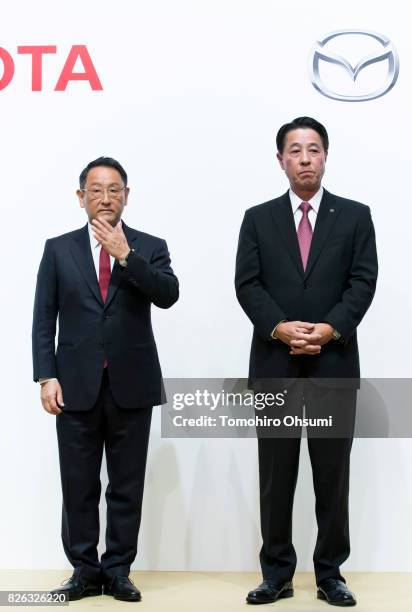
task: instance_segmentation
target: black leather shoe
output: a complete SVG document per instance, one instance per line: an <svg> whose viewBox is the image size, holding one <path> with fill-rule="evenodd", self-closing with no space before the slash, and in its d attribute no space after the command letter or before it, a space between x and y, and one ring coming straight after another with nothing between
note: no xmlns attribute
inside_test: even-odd
<svg viewBox="0 0 412 612"><path fill-rule="evenodd" d="M249 592L246 598L247 603L252 604L265 604L274 602L279 599L292 597L294 593L292 582L287 582L281 585L277 585L265 579L256 589Z"/></svg>
<svg viewBox="0 0 412 612"><path fill-rule="evenodd" d="M73 601L85 598L83 597L102 595L102 585L99 583L88 582L85 578L74 574L65 582L61 584L63 585L49 592L53 595L59 595L63 594L66 596L66 600Z"/></svg>
<svg viewBox="0 0 412 612"><path fill-rule="evenodd" d="M112 595L116 599L124 601L132 601L136 602L141 600L141 594L139 590L132 582L127 576L114 576L105 583L103 592L107 595Z"/></svg>
<svg viewBox="0 0 412 612"><path fill-rule="evenodd" d="M353 606L357 603L354 595L342 580L331 578L327 578L319 583L317 595L318 599L324 600L331 605L340 606Z"/></svg>

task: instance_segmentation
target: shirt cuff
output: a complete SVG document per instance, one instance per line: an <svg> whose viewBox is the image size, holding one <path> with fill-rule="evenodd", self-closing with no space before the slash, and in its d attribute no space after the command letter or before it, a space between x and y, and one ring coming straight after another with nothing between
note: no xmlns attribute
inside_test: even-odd
<svg viewBox="0 0 412 612"><path fill-rule="evenodd" d="M51 378L39 378L38 382L39 382L40 385L49 381L58 381L58 379L53 377Z"/></svg>

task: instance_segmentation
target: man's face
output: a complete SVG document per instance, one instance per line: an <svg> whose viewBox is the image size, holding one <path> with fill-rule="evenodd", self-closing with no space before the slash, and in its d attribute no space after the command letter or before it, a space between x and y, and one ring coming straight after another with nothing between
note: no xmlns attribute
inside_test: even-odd
<svg viewBox="0 0 412 612"><path fill-rule="evenodd" d="M324 174L327 154L324 149L320 135L315 130L308 128L299 128L288 132L285 138L283 153L278 153L277 157L281 166L289 180L290 186L295 193L316 192L320 187L322 178Z"/></svg>
<svg viewBox="0 0 412 612"><path fill-rule="evenodd" d="M125 186L119 172L114 168L103 166L99 166L91 169L88 173L84 190L78 188L77 193L80 202L80 206L86 210L90 224L93 219L104 219L114 227L120 219L124 208L127 204L129 188Z"/></svg>

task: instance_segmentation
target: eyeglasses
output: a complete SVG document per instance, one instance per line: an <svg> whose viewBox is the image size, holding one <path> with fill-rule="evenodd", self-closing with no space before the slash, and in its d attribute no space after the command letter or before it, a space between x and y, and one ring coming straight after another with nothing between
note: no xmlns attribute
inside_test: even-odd
<svg viewBox="0 0 412 612"><path fill-rule="evenodd" d="M89 189L81 188L81 191L88 194L91 200L103 199L106 192L108 195L109 199L115 199L119 198L122 192L125 191L126 187L111 187L107 189L103 188L96 188L98 187Z"/></svg>

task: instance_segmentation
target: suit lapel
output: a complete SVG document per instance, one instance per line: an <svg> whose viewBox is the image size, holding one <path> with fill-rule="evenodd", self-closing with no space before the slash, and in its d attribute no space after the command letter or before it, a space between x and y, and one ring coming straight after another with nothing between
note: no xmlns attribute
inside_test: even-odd
<svg viewBox="0 0 412 612"><path fill-rule="evenodd" d="M124 272L124 268L123 268L116 259L112 270L108 292L104 306L104 310L108 307L112 301L122 281ZM122 221L122 228L125 235L128 243L130 247L137 250L135 245L133 244L136 238L136 237L129 227Z"/></svg>
<svg viewBox="0 0 412 612"><path fill-rule="evenodd" d="M318 258L326 240L342 209L334 196L325 190L324 191L323 196L319 208L311 244L308 261L305 273L305 279L310 274Z"/></svg>
<svg viewBox="0 0 412 612"><path fill-rule="evenodd" d="M304 272L297 235L289 194L289 192L287 192L275 202L272 208L272 215L277 226L294 263L295 264L300 275L303 276Z"/></svg>
<svg viewBox="0 0 412 612"><path fill-rule="evenodd" d="M91 291L102 307L103 303L97 277L90 246L90 239L89 237L88 224L84 228L80 230L78 234L74 239L71 245L70 249L78 267L80 272L84 278Z"/></svg>
<svg viewBox="0 0 412 612"><path fill-rule="evenodd" d="M324 189L323 196L319 208L311 245L307 266L304 272L301 257L297 233L290 200L289 192L280 197L274 204L272 208L273 217L288 250L301 276L307 278L311 272L318 258L326 240L341 211L341 206L333 195Z"/></svg>

